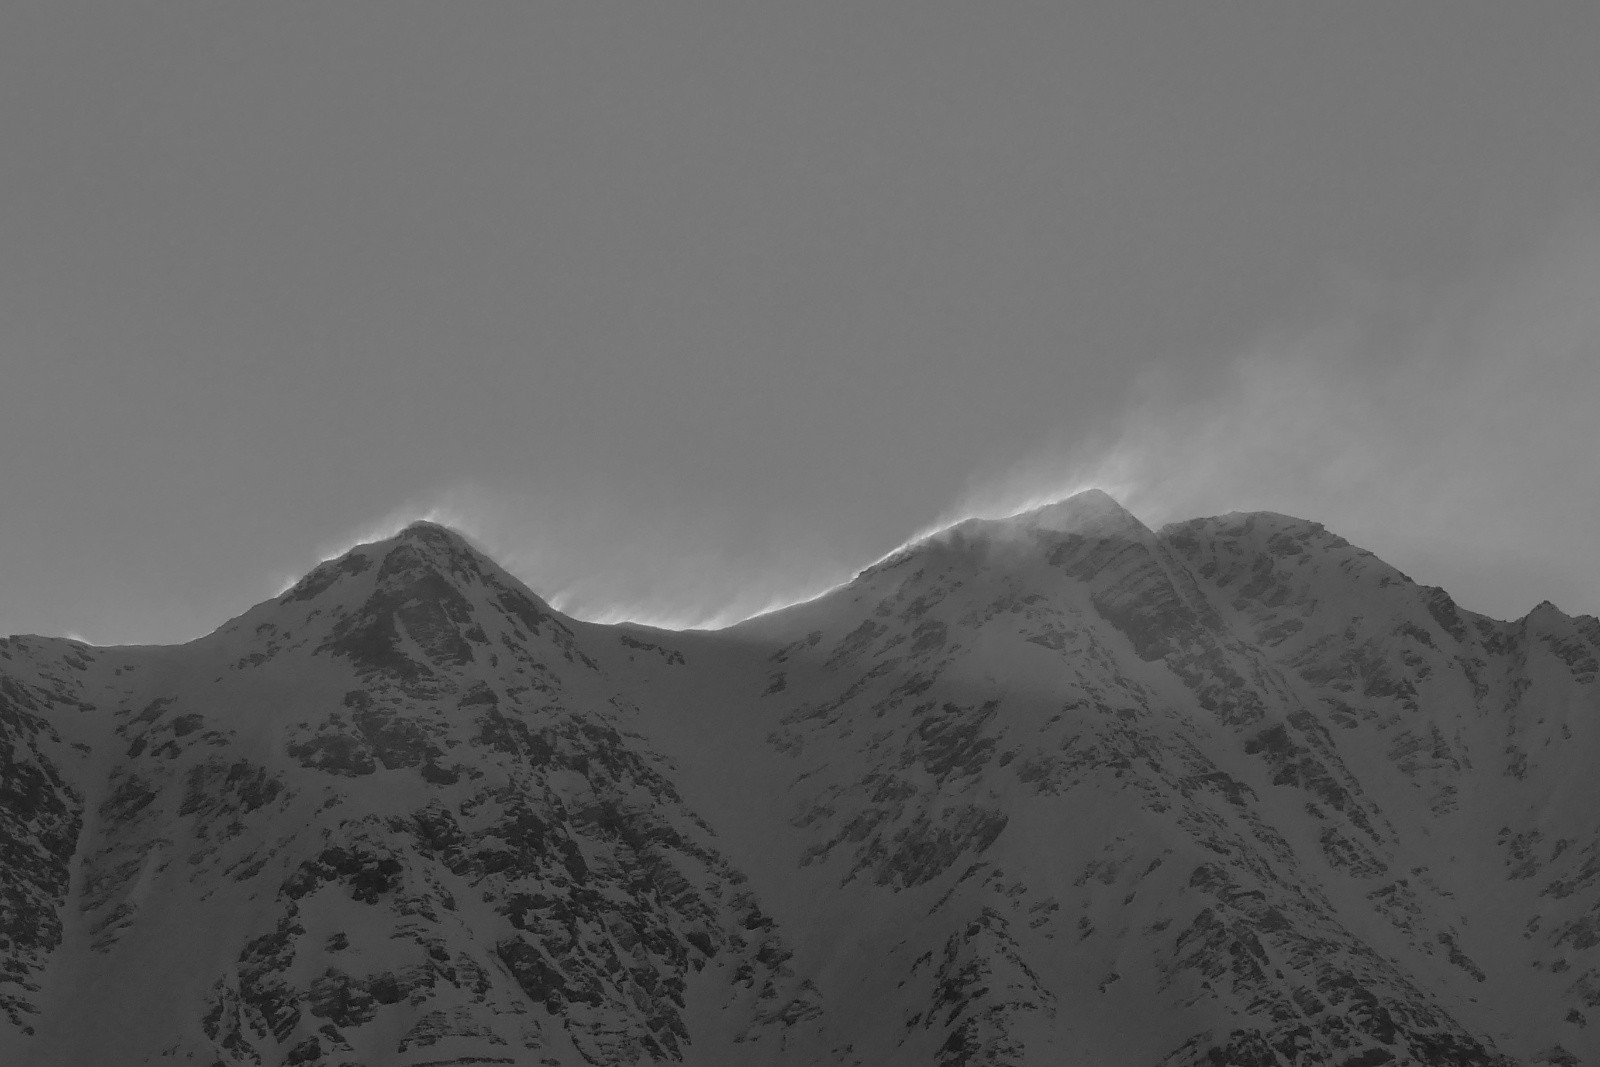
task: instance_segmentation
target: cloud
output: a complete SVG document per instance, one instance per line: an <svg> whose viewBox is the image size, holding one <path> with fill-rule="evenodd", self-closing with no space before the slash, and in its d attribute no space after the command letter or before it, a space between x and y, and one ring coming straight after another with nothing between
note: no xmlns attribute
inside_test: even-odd
<svg viewBox="0 0 1600 1067"><path fill-rule="evenodd" d="M1600 211L1574 214L1557 235L1509 263L1434 293L1366 286L1313 328L1272 331L1209 378L1174 364L1147 376L1115 438L1057 442L966 496L952 514L996 514L1078 485L1098 482L1149 524L1234 510L1274 510L1317 520L1424 581L1443 585L1469 608L1510 618L1547 597L1569 611L1600 613L1600 568L1594 567L1595 531L1600 528Z"/></svg>

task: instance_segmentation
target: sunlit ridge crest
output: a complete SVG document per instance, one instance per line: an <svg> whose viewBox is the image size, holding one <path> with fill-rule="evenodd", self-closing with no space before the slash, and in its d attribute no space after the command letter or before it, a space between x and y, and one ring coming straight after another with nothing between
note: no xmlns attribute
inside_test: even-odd
<svg viewBox="0 0 1600 1067"><path fill-rule="evenodd" d="M769 598L767 603L754 611L726 610L686 625L681 624L682 618L631 612L625 608L608 609L596 615L582 615L588 621L614 623L630 622L670 630L693 629L722 629L756 618L815 601L849 585L865 573L969 521L1007 521L1096 489L1117 500L1129 487L1124 484L1109 489L1102 483L1079 483L1046 490L1037 489L1024 496L1013 495L987 507L972 506L953 515L949 514L921 529L912 536L865 565L827 584L800 593ZM558 610L567 610L552 599Z"/></svg>
<svg viewBox="0 0 1600 1067"><path fill-rule="evenodd" d="M448 527L483 545L498 563L544 598L553 608L577 620L605 625L631 624L670 631L722 629L817 600L845 587L865 573L971 520L1006 521L1070 498L1091 489L1099 489L1120 500L1133 487L1126 481L1103 478L1021 487L1010 485L969 494L961 503L863 566L829 572L774 593L748 587L709 603L690 605L665 600L627 603L589 601L579 583L545 592L527 562L539 554L531 550L503 550L516 539L506 536L489 537L482 507L475 507L458 492L424 505L406 505L363 525L319 550L320 563L339 558L360 546L391 539L415 522L430 522ZM279 596L299 581L298 577L280 582Z"/></svg>

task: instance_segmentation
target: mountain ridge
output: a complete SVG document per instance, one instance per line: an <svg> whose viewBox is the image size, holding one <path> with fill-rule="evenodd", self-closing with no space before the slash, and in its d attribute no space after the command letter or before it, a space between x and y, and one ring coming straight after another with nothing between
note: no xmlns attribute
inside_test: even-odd
<svg viewBox="0 0 1600 1067"><path fill-rule="evenodd" d="M970 520L908 545L822 597L716 631L670 631L567 619L455 531L425 522L320 564L289 589L187 645L103 648L28 636L0 641L1 1048L30 1062L421 1063L1184 1064L1600 1062L1587 1018L1600 1003L1599 796L1585 769L1600 746L1600 623L1542 607L1511 623L1470 613L1314 523L1261 512L1191 520L1152 531L1101 493L1000 520Z"/></svg>

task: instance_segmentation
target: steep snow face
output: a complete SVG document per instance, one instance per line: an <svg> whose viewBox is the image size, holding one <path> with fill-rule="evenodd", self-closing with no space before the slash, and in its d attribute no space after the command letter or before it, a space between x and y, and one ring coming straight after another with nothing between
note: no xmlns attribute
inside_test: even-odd
<svg viewBox="0 0 1600 1067"><path fill-rule="evenodd" d="M1591 770L1596 749L1600 624L1590 617L1568 618L1547 604L1514 623L1497 622L1458 608L1442 590L1416 586L1397 571L1313 524L1274 515L1235 515L1172 526L1162 533L1207 582L1219 609L1304 691L1332 743L1395 828L1395 840L1369 893L1425 961L1447 960L1476 984L1464 994L1471 1016L1521 1055L1533 1056L1559 1045L1594 1057L1597 1047L1584 1030L1600 999L1600 975L1590 954L1594 843L1600 831L1600 784Z"/></svg>
<svg viewBox="0 0 1600 1067"><path fill-rule="evenodd" d="M104 649L29 637L0 645L1 1061L311 1064L623 1063L927 1065L1600 1063L1591 1016L1600 1003L1600 787L1589 769L1600 750L1600 623L1544 607L1512 624L1475 616L1310 522L1267 514L1221 516L1150 530L1100 492L1000 520L970 520L904 548L825 597L714 634L596 626L564 618L448 530L423 524L321 566L282 596L179 649Z"/></svg>
<svg viewBox="0 0 1600 1067"><path fill-rule="evenodd" d="M695 1035L702 1045L762 1045L768 1031L800 1030L820 1011L813 992L785 966L790 951L696 815L682 804L658 755L617 726L614 699L576 629L445 530L421 525L320 567L294 588L199 642L158 655L106 648L81 669L98 703L64 713L95 721L90 773L73 786L37 713L13 709L34 775L23 783L48 816L25 825L27 914L57 916L15 955L23 971L7 989L27 1040L19 1062L389 1063L456 1062L630 1063L681 1059L692 1013L720 1015L721 1029ZM42 684L26 693L38 705L52 693Z"/></svg>
<svg viewBox="0 0 1600 1067"><path fill-rule="evenodd" d="M1099 496L998 523L965 523L882 564L831 597L750 626L786 643L772 656L765 700L776 706L772 743L795 759L790 821L809 841L801 862L827 867L840 885L869 882L927 917L902 944L901 1038L868 1063L910 1048L936 1019L941 1042L903 1061L1050 1063L1081 1056L1104 1062L1266 1062L1411 1055L1423 1061L1496 1062L1496 1054L1461 1022L1434 974L1413 975L1366 935L1372 906L1355 892L1330 893L1327 882L1378 873L1398 843L1384 813L1343 760L1298 682L1239 636L1182 556L1108 500ZM983 966L960 965L953 948L977 937L993 943Z"/></svg>
<svg viewBox="0 0 1600 1067"><path fill-rule="evenodd" d="M1100 494L1008 520L964 523L892 557L829 597L745 625L750 638L778 643L763 688L773 743L793 760L785 815L804 842L799 856L844 886L874 885L909 909L929 908L927 926L905 939L899 977L905 1034L887 1045L917 1063L919 1028L934 1016L951 1022L948 1061L1043 1062L1072 1054L1106 1062L1389 1062L1487 1062L1593 1048L1584 1028L1595 981L1565 955L1586 936L1585 902L1557 910L1548 898L1574 896L1586 869L1571 848L1596 837L1586 745L1559 746L1594 719L1595 624L1546 609L1515 625L1477 618L1315 525L1274 515L1230 516L1151 532ZM914 965L916 956L969 929L1007 938L997 957L1026 979L1001 985L983 968L970 968L971 997ZM1530 841L1564 861L1560 879L1528 886ZM1528 734L1545 758L1537 778L1524 765Z"/></svg>

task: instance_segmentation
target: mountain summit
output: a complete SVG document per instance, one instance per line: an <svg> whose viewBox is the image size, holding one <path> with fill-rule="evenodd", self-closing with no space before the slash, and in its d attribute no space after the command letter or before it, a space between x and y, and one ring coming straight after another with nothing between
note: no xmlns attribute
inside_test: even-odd
<svg viewBox="0 0 1600 1067"><path fill-rule="evenodd" d="M205 638L173 648L103 648L33 636L0 641L0 1063L441 1066L459 1064L1055 1065L1600 1064L1600 793L1600 622L1547 607L1509 623L1472 614L1314 523L1261 512L1147 527L1096 490L1004 519L968 520L908 546L822 598L715 633L586 624L558 613L453 530L424 522L344 554Z"/></svg>
<svg viewBox="0 0 1600 1067"><path fill-rule="evenodd" d="M908 544L901 552L915 549L917 545L972 541L1012 541L1025 536L1060 534L1107 537L1147 537L1152 532L1107 493L1097 489L1091 489L1002 517L972 517L949 525Z"/></svg>
<svg viewBox="0 0 1600 1067"><path fill-rule="evenodd" d="M1063 533L1086 534L1146 530L1140 522L1109 494L1099 489L1088 489L1058 500L1035 507L996 521L1014 527Z"/></svg>

